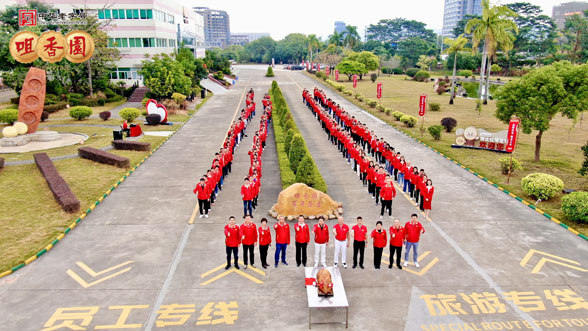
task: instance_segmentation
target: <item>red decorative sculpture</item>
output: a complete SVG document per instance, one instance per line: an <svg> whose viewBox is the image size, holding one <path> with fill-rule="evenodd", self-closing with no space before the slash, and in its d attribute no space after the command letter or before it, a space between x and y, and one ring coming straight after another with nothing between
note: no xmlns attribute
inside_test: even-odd
<svg viewBox="0 0 588 331"><path fill-rule="evenodd" d="M157 101L153 99L149 99L147 103L146 104L146 110L148 114L156 114L160 115L161 119L160 123L164 123L167 121L167 117L168 113L166 108L164 105L157 103Z"/></svg>
<svg viewBox="0 0 588 331"><path fill-rule="evenodd" d="M43 110L46 91L46 74L44 70L35 67L31 67L28 72L24 82L20 96L18 117L18 121L25 123L28 127L28 133L33 133L37 130Z"/></svg>

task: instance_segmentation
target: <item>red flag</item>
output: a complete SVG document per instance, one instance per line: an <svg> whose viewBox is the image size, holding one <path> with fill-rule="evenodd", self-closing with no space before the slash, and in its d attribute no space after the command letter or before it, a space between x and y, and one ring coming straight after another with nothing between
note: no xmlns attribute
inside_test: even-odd
<svg viewBox="0 0 588 331"><path fill-rule="evenodd" d="M427 95L425 94L424 94L420 96L419 105L419 116L424 116L426 112L427 99Z"/></svg>
<svg viewBox="0 0 588 331"><path fill-rule="evenodd" d="M339 70L336 69L335 72L335 80L338 81L339 77Z"/></svg>
<svg viewBox="0 0 588 331"><path fill-rule="evenodd" d="M381 99L382 95L382 83L378 83L377 86L377 99Z"/></svg>
<svg viewBox="0 0 588 331"><path fill-rule="evenodd" d="M317 68L317 71L320 72L321 68L320 67L320 63L318 63L316 64Z"/></svg>
<svg viewBox="0 0 588 331"><path fill-rule="evenodd" d="M330 75L330 67L328 66L326 66L325 72L326 70L326 75Z"/></svg>
<svg viewBox="0 0 588 331"><path fill-rule="evenodd" d="M506 151L511 153L515 150L518 133L518 127L520 123L520 119L511 119L509 123L509 126L507 136L507 140Z"/></svg>
<svg viewBox="0 0 588 331"><path fill-rule="evenodd" d="M358 77L357 75L353 75L353 88L356 88L357 86L357 81Z"/></svg>

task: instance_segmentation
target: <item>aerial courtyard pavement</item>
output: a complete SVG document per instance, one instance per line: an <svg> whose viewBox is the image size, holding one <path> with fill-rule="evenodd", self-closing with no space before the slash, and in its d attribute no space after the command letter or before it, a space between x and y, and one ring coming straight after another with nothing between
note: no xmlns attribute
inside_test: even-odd
<svg viewBox="0 0 588 331"><path fill-rule="evenodd" d="M242 206L239 190L249 166L248 151L261 114L261 99L270 86L272 80L264 77L266 66L235 66L239 81L226 95L212 97L192 119L85 219L66 239L42 258L12 275L0 280L0 319L3 330L80 329L137 329L194 330L202 329L275 330L302 330L308 328L308 312L303 269L295 267L293 238L288 250L288 266L273 267L273 244L268 253L269 269L224 270L225 258L223 229L229 215L235 215L241 224ZM427 232L420 239L421 268L389 269L384 263L381 270L374 270L372 242L366 249L365 270L349 268L341 271L349 302L349 328L353 330L451 330L548 329L571 330L588 329L588 243L573 235L455 165L340 98L332 91L324 87L328 97L333 98L430 175L436 188L430 222L419 217ZM378 219L379 209L322 130L302 101L302 88L312 89L318 83L302 74L276 69L276 77L294 117L328 186L331 198L344 203L346 224L353 225L356 215L362 215L370 232ZM222 142L236 110L244 107L243 94L250 88L254 88L257 114L247 127L248 137L236 148L233 168L208 219L192 218L196 200L192 190L197 179L205 172ZM276 200L281 187L272 130L270 129L264 154L260 205L253 214L257 225ZM404 223L416 209L399 193L393 203L393 215ZM344 321L345 310L313 312L314 322ZM344 325L312 325L319 330L341 329ZM327 247L327 264L332 265L333 241ZM314 249L308 247L309 264L313 263ZM352 249L348 248L346 261L351 264ZM386 230L392 223L391 219L383 219ZM256 265L261 266L256 246ZM336 223L328 221L329 229Z"/></svg>

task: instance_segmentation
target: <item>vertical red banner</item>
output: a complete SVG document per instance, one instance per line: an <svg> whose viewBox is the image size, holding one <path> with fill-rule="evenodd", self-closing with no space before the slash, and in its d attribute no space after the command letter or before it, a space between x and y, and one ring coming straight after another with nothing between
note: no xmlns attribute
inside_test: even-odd
<svg viewBox="0 0 588 331"><path fill-rule="evenodd" d="M378 83L377 86L377 99L381 99L382 95L382 83Z"/></svg>
<svg viewBox="0 0 588 331"><path fill-rule="evenodd" d="M321 63L317 63L316 65L317 67L317 71L320 72L321 71L320 64Z"/></svg>
<svg viewBox="0 0 588 331"><path fill-rule="evenodd" d="M516 145L517 138L518 134L518 128L520 123L520 119L511 119L509 123L509 126L507 136L507 144L505 150L510 153L514 152Z"/></svg>
<svg viewBox="0 0 588 331"><path fill-rule="evenodd" d="M339 79L339 70L336 69L335 72L335 80L338 81Z"/></svg>
<svg viewBox="0 0 588 331"><path fill-rule="evenodd" d="M419 103L419 116L424 116L426 112L427 99L427 95L425 94L424 94L420 96Z"/></svg>
<svg viewBox="0 0 588 331"><path fill-rule="evenodd" d="M358 77L357 75L353 75L353 88L356 88L357 86L357 81Z"/></svg>
<svg viewBox="0 0 588 331"><path fill-rule="evenodd" d="M327 65L325 69L326 75L330 75L330 67L328 66Z"/></svg>

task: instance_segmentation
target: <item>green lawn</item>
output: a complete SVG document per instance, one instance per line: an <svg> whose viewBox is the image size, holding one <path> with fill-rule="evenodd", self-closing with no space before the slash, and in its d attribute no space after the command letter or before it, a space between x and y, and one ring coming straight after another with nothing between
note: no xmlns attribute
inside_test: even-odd
<svg viewBox="0 0 588 331"><path fill-rule="evenodd" d="M520 187L520 179L530 173L539 172L552 174L561 178L567 188L584 191L588 189L588 180L577 173L583 161L583 157L580 147L588 141L588 130L583 129L588 123L577 123L575 128L572 120L558 116L551 121L549 130L543 134L541 153L541 162L534 162L535 132L529 135L523 134L519 135L518 145L514 157L522 162L523 170L515 172L511 179L510 184L506 184L506 176L502 175L498 160L506 155L487 151L451 148L451 144L455 143L455 132L449 133L443 132L441 140L436 142L426 131L421 137L420 129L421 120L418 114L419 94L428 93L428 103L436 102L441 104L441 111L437 112L426 111L425 128L432 125L440 124L440 120L445 117L453 117L458 121L457 129L473 126L495 132L506 130L508 125L501 122L494 117L496 106L494 101L489 101L488 105L484 105L480 115L475 109L476 103L474 99L457 98L454 105L448 105L449 95L445 94L440 96L433 92L433 82L416 82L408 79L403 75L397 76L381 76L376 82L383 82L383 91L382 104L388 108L418 117L419 121L415 128L409 128L385 114L333 89L327 93L337 93L374 115L392 125L411 134L445 154L530 202L535 201L523 193ZM566 220L560 208L562 193L547 201L542 201L536 206L583 233L588 235L588 225ZM376 83L372 83L369 78L358 82L357 91L367 98L376 99ZM353 91L352 83L346 79L339 82L346 88Z"/></svg>

